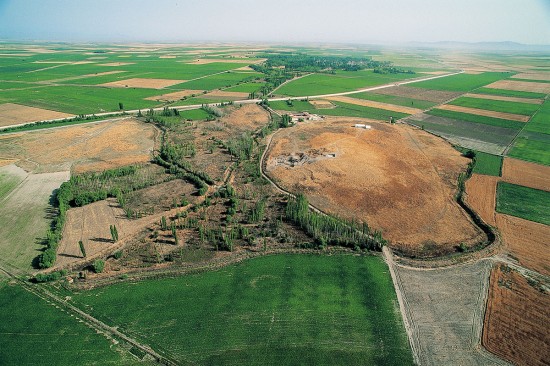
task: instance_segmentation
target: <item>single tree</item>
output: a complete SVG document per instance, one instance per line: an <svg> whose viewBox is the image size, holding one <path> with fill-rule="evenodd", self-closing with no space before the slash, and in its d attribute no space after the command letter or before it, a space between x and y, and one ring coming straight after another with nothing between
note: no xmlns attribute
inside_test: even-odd
<svg viewBox="0 0 550 366"><path fill-rule="evenodd" d="M83 257L87 257L84 245L82 241L80 239L79 244L80 250L82 254Z"/></svg>

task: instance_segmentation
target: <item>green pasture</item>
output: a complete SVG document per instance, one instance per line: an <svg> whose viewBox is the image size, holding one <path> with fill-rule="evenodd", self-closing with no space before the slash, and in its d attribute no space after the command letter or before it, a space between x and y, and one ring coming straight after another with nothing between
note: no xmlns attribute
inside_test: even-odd
<svg viewBox="0 0 550 366"><path fill-rule="evenodd" d="M522 131L515 141L512 147L507 154L508 156L528 161L550 166L550 135L547 134L535 133L527 131Z"/></svg>
<svg viewBox="0 0 550 366"><path fill-rule="evenodd" d="M452 111L440 109L435 108L425 113L439 117L470 122L474 123L506 128L511 129L518 130L522 129L526 124L523 122L514 121L491 117L477 115L466 113Z"/></svg>
<svg viewBox="0 0 550 366"><path fill-rule="evenodd" d="M550 100L546 100L545 102L538 111L527 124L524 129L526 131L545 134L550 134Z"/></svg>
<svg viewBox="0 0 550 366"><path fill-rule="evenodd" d="M468 92L496 81L510 77L513 74L502 72L485 72L487 73L475 74L466 74L464 73L451 76L434 79L416 83L413 84L414 87L426 88L427 89L463 92Z"/></svg>
<svg viewBox="0 0 550 366"><path fill-rule="evenodd" d="M262 87L263 83L251 82L249 83L245 83L225 89L224 88L225 91L236 92L243 92L250 93L258 91L258 90Z"/></svg>
<svg viewBox="0 0 550 366"><path fill-rule="evenodd" d="M459 106L501 112L530 116L540 108L541 105L524 103L505 101L494 100L466 97L459 97L448 104Z"/></svg>
<svg viewBox="0 0 550 366"><path fill-rule="evenodd" d="M501 176L501 173L503 157L478 151L476 151L476 162L473 169L474 173L493 176Z"/></svg>
<svg viewBox="0 0 550 366"><path fill-rule="evenodd" d="M397 305L397 300L387 266L380 257L296 255L276 255L251 260L215 271L169 279L149 280L137 283L124 283L75 294L73 300L99 318L123 331L135 336L181 363L208 365L223 364L272 365L303 364L328 365L413 365L411 352Z"/></svg>
<svg viewBox="0 0 550 366"><path fill-rule="evenodd" d="M497 188L497 199L496 208L497 212L507 214L547 225L550 225L550 196L550 192L521 186L504 182L499 182Z"/></svg>
<svg viewBox="0 0 550 366"><path fill-rule="evenodd" d="M218 74L187 82L173 86L166 89L185 89L210 90L235 86L239 83L244 83L255 79L262 76L264 74L256 73L247 73L225 72L224 73Z"/></svg>
<svg viewBox="0 0 550 366"><path fill-rule="evenodd" d="M0 365L65 365L69 366L78 365L122 365L138 364L137 360L113 344L104 336L91 329L77 319L58 309L16 285L0 285L0 346Z"/></svg>

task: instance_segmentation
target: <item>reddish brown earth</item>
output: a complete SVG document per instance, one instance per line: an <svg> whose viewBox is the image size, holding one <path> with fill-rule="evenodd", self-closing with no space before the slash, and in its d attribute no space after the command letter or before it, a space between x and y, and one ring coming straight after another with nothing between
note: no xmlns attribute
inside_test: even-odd
<svg viewBox="0 0 550 366"><path fill-rule="evenodd" d="M502 177L504 181L515 184L529 187L542 190L550 191L550 166L546 166L507 157L503 160Z"/></svg>
<svg viewBox="0 0 550 366"><path fill-rule="evenodd" d="M497 264L491 274L489 294L482 341L484 346L493 353L517 365L547 365L550 361L550 332L548 332L548 324L550 324L550 296L547 291L540 290L535 282L530 281L521 274L502 264Z"/></svg>
<svg viewBox="0 0 550 366"><path fill-rule="evenodd" d="M427 256L452 252L459 243L470 245L485 240L485 236L454 200L458 174L465 170L469 160L463 157L446 142L425 132L406 125L393 125L355 118L331 118L318 122L309 122L278 132L273 138L266 162L266 172L279 184L290 191L305 193L313 204L326 211L343 217L365 220L372 228L382 230L384 237L390 240L392 247L412 255ZM373 127L369 130L354 128L354 123L366 123Z"/></svg>
<svg viewBox="0 0 550 366"><path fill-rule="evenodd" d="M465 197L466 201L471 208L478 213L481 218L489 225L496 226L495 216L496 192L497 182L499 181L499 177L476 174L472 174L471 178L465 183L466 193Z"/></svg>

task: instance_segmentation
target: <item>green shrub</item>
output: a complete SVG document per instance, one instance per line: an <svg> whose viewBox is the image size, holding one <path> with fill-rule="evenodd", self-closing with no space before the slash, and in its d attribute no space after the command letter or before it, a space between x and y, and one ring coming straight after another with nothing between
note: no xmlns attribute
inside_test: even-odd
<svg viewBox="0 0 550 366"><path fill-rule="evenodd" d="M105 262L104 260L98 259L99 260L95 260L93 264L93 268L94 272L99 273L103 272L105 266Z"/></svg>

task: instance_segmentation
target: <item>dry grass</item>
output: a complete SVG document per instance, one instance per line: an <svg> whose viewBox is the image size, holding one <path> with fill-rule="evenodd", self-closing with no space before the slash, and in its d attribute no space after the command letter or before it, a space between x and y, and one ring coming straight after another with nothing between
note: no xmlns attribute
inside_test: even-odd
<svg viewBox="0 0 550 366"><path fill-rule="evenodd" d="M36 172L50 172L71 170L75 172L92 171L99 171L119 166L148 161L150 157L150 152L154 146L154 142L157 131L152 125L143 123L131 118L125 120L79 125L61 128L6 135L0 137L0 156L4 159L17 159L17 165L29 171Z"/></svg>
<svg viewBox="0 0 550 366"><path fill-rule="evenodd" d="M477 174L473 174L470 179L466 183L466 194L465 198L470 207L479 214L479 215L488 225L496 226L495 216L496 192L497 182L499 181L499 177L490 176Z"/></svg>
<svg viewBox="0 0 550 366"><path fill-rule="evenodd" d="M234 92L218 90L213 91L203 95L202 97L205 98L224 98L228 100L238 100L247 99L249 95L249 93L243 92Z"/></svg>
<svg viewBox="0 0 550 366"><path fill-rule="evenodd" d="M327 100L311 100L308 102L316 108L325 109L331 109L337 107L329 101Z"/></svg>
<svg viewBox="0 0 550 366"><path fill-rule="evenodd" d="M454 98L462 94L462 93L443 91L433 90L422 88L417 88L409 86L393 86L395 87L384 88L373 91L373 93L385 95L390 95L429 101L437 103L442 103Z"/></svg>
<svg viewBox="0 0 550 366"><path fill-rule="evenodd" d="M343 96L336 96L327 98L329 100L352 104L369 107L392 111L409 114L415 114L423 112L420 109L402 106L385 103L367 100L363 99L359 99Z"/></svg>
<svg viewBox="0 0 550 366"><path fill-rule="evenodd" d="M98 64L98 66L114 67L119 66L131 65L136 63L130 62L110 62L112 63Z"/></svg>
<svg viewBox="0 0 550 366"><path fill-rule="evenodd" d="M365 220L373 229L381 229L385 238L391 240L391 246L413 255L428 255L453 252L458 243L474 244L485 237L453 199L458 174L465 169L468 161L444 141L427 133L405 125L391 125L355 118L336 118L317 123L303 123L293 128L280 131L274 138L267 160L267 172L278 182L292 192L304 192L313 204L326 211L343 217ZM373 126L371 130L358 129L351 127L358 122L367 123ZM293 156L304 162L292 165L288 163Z"/></svg>
<svg viewBox="0 0 550 366"><path fill-rule="evenodd" d="M21 105L10 103L0 104L0 127L4 127L9 126L46 120L67 118L72 116L72 115L55 111Z"/></svg>
<svg viewBox="0 0 550 366"><path fill-rule="evenodd" d="M532 286L523 275L501 264L497 264L493 270L491 275L489 295L483 335L483 343L486 348L495 354L517 365L548 365L550 358L550 332L548 332L548 324L550 324L550 295Z"/></svg>
<svg viewBox="0 0 550 366"><path fill-rule="evenodd" d="M248 64L246 65L252 64L256 64L265 61L265 59L232 59L229 58L225 59L200 59L190 62L185 62L188 64L196 65L200 65L214 63L229 63Z"/></svg>
<svg viewBox="0 0 550 366"><path fill-rule="evenodd" d="M119 80L102 84L99 86L114 87L127 87L140 88L161 89L167 87L185 82L186 80L160 79L136 78L129 78L131 79Z"/></svg>
<svg viewBox="0 0 550 366"><path fill-rule="evenodd" d="M148 100L159 101L157 100L166 101L176 101L182 99L182 98L194 95L202 95L203 91L204 90L193 90L185 89L187 90L183 90L171 93L164 94L156 96L152 96L144 99Z"/></svg>
<svg viewBox="0 0 550 366"><path fill-rule="evenodd" d="M530 116L501 112L487 110L475 108L465 107L448 104L436 107L439 109L457 112L497 118L516 121L523 122L529 122Z"/></svg>
<svg viewBox="0 0 550 366"><path fill-rule="evenodd" d="M513 76L511 77L513 78L522 79L533 80L537 80L550 81L550 72L540 72L536 73L520 73Z"/></svg>
<svg viewBox="0 0 550 366"><path fill-rule="evenodd" d="M546 93L546 94L550 93L550 83L544 83L530 82L511 80L500 80L485 86L488 88L492 88L510 90L531 92Z"/></svg>

